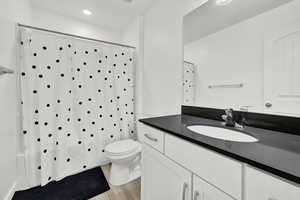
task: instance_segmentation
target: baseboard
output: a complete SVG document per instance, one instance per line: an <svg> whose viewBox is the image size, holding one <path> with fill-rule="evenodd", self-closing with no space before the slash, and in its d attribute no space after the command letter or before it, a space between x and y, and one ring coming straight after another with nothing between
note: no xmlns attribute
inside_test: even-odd
<svg viewBox="0 0 300 200"><path fill-rule="evenodd" d="M14 182L12 186L7 194L4 198L4 200L11 200L12 199L14 194L16 190L17 182Z"/></svg>

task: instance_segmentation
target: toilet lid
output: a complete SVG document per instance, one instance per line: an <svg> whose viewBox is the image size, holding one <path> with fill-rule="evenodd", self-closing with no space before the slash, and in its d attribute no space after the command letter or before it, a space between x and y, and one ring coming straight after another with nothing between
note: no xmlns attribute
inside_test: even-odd
<svg viewBox="0 0 300 200"><path fill-rule="evenodd" d="M130 153L134 151L138 148L139 148L140 144L137 142L133 140L129 139L125 140L123 140L112 143L106 146L105 151L110 154L117 155L121 155Z"/></svg>

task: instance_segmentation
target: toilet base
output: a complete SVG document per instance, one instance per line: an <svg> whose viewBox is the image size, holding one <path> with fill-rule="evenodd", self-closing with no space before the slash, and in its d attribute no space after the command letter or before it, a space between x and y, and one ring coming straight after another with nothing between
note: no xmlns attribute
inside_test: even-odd
<svg viewBox="0 0 300 200"><path fill-rule="evenodd" d="M114 163L113 161L110 172L110 176L109 181L111 185L118 186L129 183L130 182L140 177L141 177L140 157L139 155L137 159L136 157L136 160L130 163Z"/></svg>

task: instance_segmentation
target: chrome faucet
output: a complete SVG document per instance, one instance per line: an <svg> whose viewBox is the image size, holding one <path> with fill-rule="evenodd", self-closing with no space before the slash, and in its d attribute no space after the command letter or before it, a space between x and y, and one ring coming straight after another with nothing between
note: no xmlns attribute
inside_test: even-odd
<svg viewBox="0 0 300 200"><path fill-rule="evenodd" d="M220 116L222 117L222 119L226 122L222 123L226 126L234 127L238 129L243 129L245 125L237 123L236 118L234 114L234 111L231 107L230 109L226 109L225 111L225 115ZM243 120L244 122L244 119Z"/></svg>
<svg viewBox="0 0 300 200"><path fill-rule="evenodd" d="M226 109L225 111L225 115L222 115L222 119L225 121L224 124L225 126L229 126L234 127L235 125L233 110L234 109L229 108L231 109Z"/></svg>

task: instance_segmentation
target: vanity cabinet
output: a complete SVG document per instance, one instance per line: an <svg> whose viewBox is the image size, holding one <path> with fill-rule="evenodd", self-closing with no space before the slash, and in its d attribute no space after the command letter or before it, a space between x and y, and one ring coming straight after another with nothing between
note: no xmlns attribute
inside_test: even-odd
<svg viewBox="0 0 300 200"><path fill-rule="evenodd" d="M202 179L197 176L194 175L193 178L193 200L234 200L233 198L223 192L211 185L206 182Z"/></svg>
<svg viewBox="0 0 300 200"><path fill-rule="evenodd" d="M142 200L190 200L191 196L192 174L187 170L183 168L160 153L156 150L146 144L143 146L142 159Z"/></svg>
<svg viewBox="0 0 300 200"><path fill-rule="evenodd" d="M142 125L141 130L143 134L149 134L150 138L144 137L143 141L142 164L142 200L237 200L300 200L300 186L290 183L274 176L248 166L248 165L232 159L228 157L174 136L146 125Z"/></svg>
<svg viewBox="0 0 300 200"><path fill-rule="evenodd" d="M280 179L271 175L265 173L251 167L246 166L245 169L245 200L299 200L300 198L300 191L299 187L296 186Z"/></svg>

